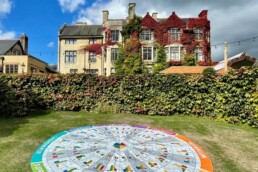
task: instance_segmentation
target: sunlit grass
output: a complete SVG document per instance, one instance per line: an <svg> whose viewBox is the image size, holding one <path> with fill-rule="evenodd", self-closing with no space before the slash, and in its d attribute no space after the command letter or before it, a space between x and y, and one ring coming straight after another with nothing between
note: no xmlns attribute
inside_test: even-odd
<svg viewBox="0 0 258 172"><path fill-rule="evenodd" d="M150 116L126 114L95 114L83 112L64 112L42 111L33 112L29 117L24 118L8 119L0 119L0 172L26 172L30 171L30 158L38 146L48 138L57 133L68 129L83 126L98 124L124 124L152 126L164 128L181 134L189 138L202 147L211 158L213 162L214 170L224 172L239 172L258 171L258 130L247 127L231 125L220 122L213 121L209 119L181 115L163 117L159 116Z"/></svg>

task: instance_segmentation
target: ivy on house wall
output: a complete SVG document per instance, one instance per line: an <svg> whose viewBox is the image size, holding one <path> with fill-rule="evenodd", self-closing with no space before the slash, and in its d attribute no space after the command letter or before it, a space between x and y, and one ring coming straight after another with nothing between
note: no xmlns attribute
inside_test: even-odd
<svg viewBox="0 0 258 172"><path fill-rule="evenodd" d="M188 26L187 28L186 22L177 16L175 12L173 12L171 16L163 22L159 22L154 19L147 13L145 17L142 20L142 25L143 29L149 29L153 31L155 39L160 45L165 46L174 43L181 43L183 44L186 51L186 54L190 54L193 53L194 49L198 46L202 47L202 50L204 57L203 61L202 61L197 64L202 65L211 65L210 52L210 45L208 41L209 37L210 23L208 19L207 18L207 11L204 10L204 11L199 14L198 18L189 18L188 21ZM180 40L173 40L171 39L171 35L172 34L167 31L172 28L177 28L181 30L181 35ZM201 29L203 33L203 35L202 40L195 40L194 31L194 29ZM171 62L170 65L180 65L177 63Z"/></svg>

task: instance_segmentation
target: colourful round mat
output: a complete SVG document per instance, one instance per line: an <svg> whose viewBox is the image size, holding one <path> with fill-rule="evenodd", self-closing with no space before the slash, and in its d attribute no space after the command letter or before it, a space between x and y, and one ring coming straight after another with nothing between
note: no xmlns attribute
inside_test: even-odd
<svg viewBox="0 0 258 172"><path fill-rule="evenodd" d="M103 125L101 126L90 126L73 129L59 133L50 138L41 145L33 154L31 162L31 167L33 172L96 172L100 171L111 172L212 172L213 170L212 163L204 151L198 146L190 140L181 135L166 130L143 126L115 125Z"/></svg>

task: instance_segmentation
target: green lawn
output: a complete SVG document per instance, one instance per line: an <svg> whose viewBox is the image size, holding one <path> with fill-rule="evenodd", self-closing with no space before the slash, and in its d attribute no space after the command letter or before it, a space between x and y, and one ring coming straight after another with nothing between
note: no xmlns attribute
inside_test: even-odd
<svg viewBox="0 0 258 172"><path fill-rule="evenodd" d="M137 124L164 128L176 132L189 138L202 147L211 158L212 159L215 172L243 172L258 171L258 130L247 127L226 124L222 122L214 121L209 119L186 116L167 116L163 117L157 116L149 116L126 114L92 114L84 112L66 112L38 111L25 118L7 119L0 118L0 172L26 172L30 171L30 158L37 147L48 138L57 133L71 128L96 124Z"/></svg>

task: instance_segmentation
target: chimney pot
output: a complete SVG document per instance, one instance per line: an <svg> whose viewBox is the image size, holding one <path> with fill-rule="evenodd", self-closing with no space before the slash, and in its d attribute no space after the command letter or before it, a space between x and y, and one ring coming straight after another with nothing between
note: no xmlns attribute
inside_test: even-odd
<svg viewBox="0 0 258 172"><path fill-rule="evenodd" d="M129 3L128 15L129 19L132 19L135 14L135 9L136 3Z"/></svg>
<svg viewBox="0 0 258 172"><path fill-rule="evenodd" d="M152 13L152 18L156 20L157 20L157 16L158 14L159 13L156 12Z"/></svg>

